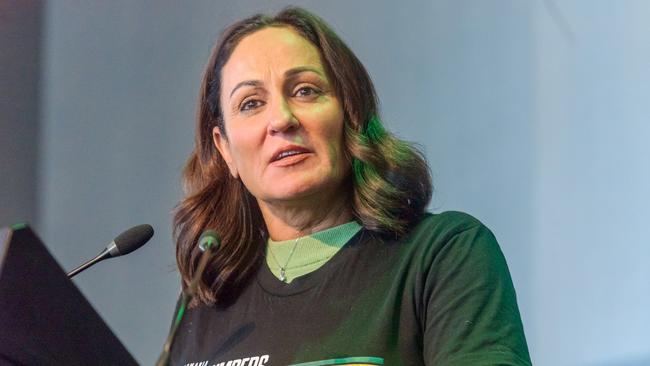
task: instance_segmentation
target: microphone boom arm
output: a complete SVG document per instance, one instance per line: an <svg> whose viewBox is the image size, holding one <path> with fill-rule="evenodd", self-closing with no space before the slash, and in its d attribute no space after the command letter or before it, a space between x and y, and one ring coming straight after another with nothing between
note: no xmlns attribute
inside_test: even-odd
<svg viewBox="0 0 650 366"><path fill-rule="evenodd" d="M67 273L68 278L71 278L88 268L97 263L101 261L111 257L111 254L109 248L106 248L99 254L94 258L86 262Z"/></svg>

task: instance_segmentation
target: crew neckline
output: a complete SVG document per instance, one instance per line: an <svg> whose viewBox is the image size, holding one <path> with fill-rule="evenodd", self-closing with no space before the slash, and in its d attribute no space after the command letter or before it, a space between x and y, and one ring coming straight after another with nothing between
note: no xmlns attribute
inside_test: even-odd
<svg viewBox="0 0 650 366"><path fill-rule="evenodd" d="M269 238L267 244L265 253L266 257L266 264L274 275L279 279L283 278L280 273L284 272L285 282L292 282L297 278L314 271L321 267L337 253L362 227L357 221L355 220L308 235L293 239L281 241L275 241Z"/></svg>
<svg viewBox="0 0 650 366"><path fill-rule="evenodd" d="M314 271L298 277L289 283L283 282L274 275L265 261L258 272L257 277L258 284L267 292L273 295L280 296L290 296L299 294L308 290L321 282L322 278L326 277L340 266L344 262L351 252L357 251L366 240L367 236L366 229L362 228L326 262L320 267Z"/></svg>

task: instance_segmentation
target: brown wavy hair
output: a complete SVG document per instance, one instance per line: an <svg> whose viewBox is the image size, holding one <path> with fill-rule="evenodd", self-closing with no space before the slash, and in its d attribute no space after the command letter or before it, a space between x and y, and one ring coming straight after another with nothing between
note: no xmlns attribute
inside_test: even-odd
<svg viewBox="0 0 650 366"><path fill-rule="evenodd" d="M344 142L346 158L350 161L352 169L350 176L353 216L364 228L377 234L399 237L405 234L424 212L432 194L431 177L424 157L416 148L385 130L378 116L378 101L370 76L356 56L322 19L301 8L289 7L274 16L258 14L237 22L225 29L213 50L203 76L198 103L195 145L183 171L185 197L177 206L174 218L174 238L177 242L176 255L184 289L196 270L201 252L196 243L203 230L214 229L221 235L222 245L202 276L195 303L226 305L236 298L262 263L265 245L268 234L257 202L240 180L232 177L223 158L213 144L212 131L216 125L226 137L220 100L221 70L238 44L244 37L265 27L291 27L318 49L328 77L332 81L337 97L341 100L344 112Z"/></svg>

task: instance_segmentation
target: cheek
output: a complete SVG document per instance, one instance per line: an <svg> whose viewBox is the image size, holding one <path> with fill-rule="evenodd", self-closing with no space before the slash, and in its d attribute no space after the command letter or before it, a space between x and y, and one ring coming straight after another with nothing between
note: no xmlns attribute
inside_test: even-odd
<svg viewBox="0 0 650 366"><path fill-rule="evenodd" d="M342 139L343 129L343 112L338 103L328 103L328 105L318 105L302 111L296 111L295 115L299 119L309 124L312 128L313 132L325 140L326 143L333 144Z"/></svg>
<svg viewBox="0 0 650 366"><path fill-rule="evenodd" d="M343 136L344 125L342 120L344 116L340 113L329 114L329 118L326 123L321 124L321 127L318 132L319 136L321 136L321 142L327 150L331 165L335 170L339 170L344 167L345 163Z"/></svg>
<svg viewBox="0 0 650 366"><path fill-rule="evenodd" d="M228 133L230 144L230 149L233 160L240 169L252 166L256 163L255 160L260 149L257 143L256 135L249 130L241 128L231 128Z"/></svg>
<svg viewBox="0 0 650 366"><path fill-rule="evenodd" d="M329 155L335 164L341 162L337 161L342 158L344 148L343 145L343 137L341 132L339 128L335 129L331 129L324 134L325 138L325 143L328 147ZM342 126L339 127L342 128Z"/></svg>

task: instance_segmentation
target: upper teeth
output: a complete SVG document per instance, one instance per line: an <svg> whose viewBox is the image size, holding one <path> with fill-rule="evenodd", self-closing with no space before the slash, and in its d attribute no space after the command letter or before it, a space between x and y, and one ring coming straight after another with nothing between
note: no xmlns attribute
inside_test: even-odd
<svg viewBox="0 0 650 366"><path fill-rule="evenodd" d="M291 151L286 151L282 152L277 156L276 160L282 159L282 158L293 155L302 153L300 151L290 150Z"/></svg>

